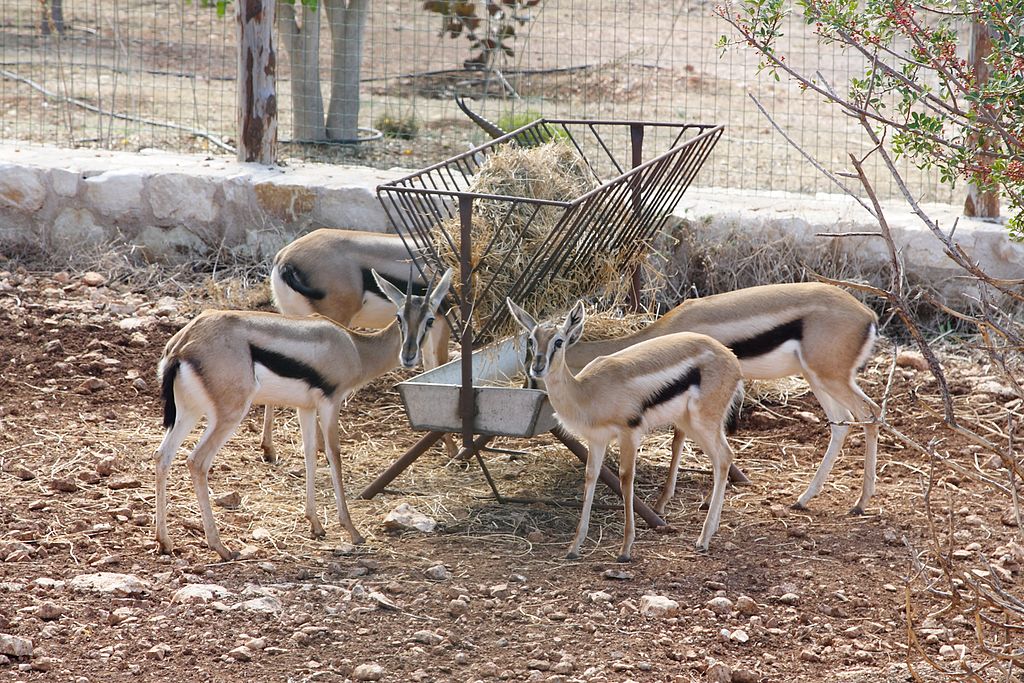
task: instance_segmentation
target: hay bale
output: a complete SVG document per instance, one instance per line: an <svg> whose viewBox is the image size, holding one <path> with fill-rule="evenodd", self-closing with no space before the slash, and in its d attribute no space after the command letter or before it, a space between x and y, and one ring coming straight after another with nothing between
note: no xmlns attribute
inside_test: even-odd
<svg viewBox="0 0 1024 683"><path fill-rule="evenodd" d="M583 160L567 141L557 138L533 148L504 144L487 158L468 189L475 193L497 195L511 199L481 199L474 202L472 255L475 318L480 326L505 307L504 298L535 255L549 257L551 245L547 241L565 213L564 207L517 202L514 198L571 201L597 187L597 181ZM570 244L561 244L559 250L569 250L568 262L580 261L566 272L552 273L527 297L512 295L516 302L540 318L563 312L578 299L621 284L623 264L605 250L588 248L589 236L584 234ZM448 264L457 270L461 245L459 219L442 222L435 231L436 250ZM515 331L515 323L509 319L504 326L491 332L494 338ZM454 291L461 297L460 283L454 282ZM454 250L449 247L448 238L454 242Z"/></svg>

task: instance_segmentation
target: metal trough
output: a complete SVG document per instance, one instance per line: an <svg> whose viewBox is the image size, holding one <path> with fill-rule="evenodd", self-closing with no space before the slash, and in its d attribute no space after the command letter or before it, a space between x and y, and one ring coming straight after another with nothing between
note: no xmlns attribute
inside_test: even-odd
<svg viewBox="0 0 1024 683"><path fill-rule="evenodd" d="M474 351L472 355L473 377L473 433L493 436L530 437L552 430L557 424L551 406L544 391L511 386L512 380L521 369L520 352L524 341L522 337L512 337ZM397 385L411 426L415 429L456 433L464 431L460 403L462 360L458 359Z"/></svg>

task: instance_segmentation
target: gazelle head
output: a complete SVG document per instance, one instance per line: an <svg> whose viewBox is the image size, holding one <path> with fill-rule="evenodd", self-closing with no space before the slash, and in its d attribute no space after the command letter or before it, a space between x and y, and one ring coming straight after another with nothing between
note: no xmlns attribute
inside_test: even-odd
<svg viewBox="0 0 1024 683"><path fill-rule="evenodd" d="M543 379L548 373L556 359L560 357L564 360L564 353L567 348L578 342L582 335L585 316L584 304L582 300L578 301L561 324L557 325L552 322L538 323L534 318L507 297L506 301L513 318L528 332L527 345L529 367L527 369L529 376L535 379Z"/></svg>
<svg viewBox="0 0 1024 683"><path fill-rule="evenodd" d="M397 321L401 328L402 340L399 353L399 363L406 368L413 368L419 363L422 343L429 329L434 325L437 311L448 292L453 270L448 269L436 286L429 284L423 297L412 294L412 287L414 276L411 267L407 286L407 291L403 293L400 289L379 275L375 270L370 271L383 294L397 307Z"/></svg>

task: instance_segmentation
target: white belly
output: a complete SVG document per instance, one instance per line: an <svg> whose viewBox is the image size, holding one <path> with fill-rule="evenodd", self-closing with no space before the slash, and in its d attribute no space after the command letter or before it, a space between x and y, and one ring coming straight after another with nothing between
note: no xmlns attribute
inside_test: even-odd
<svg viewBox="0 0 1024 683"><path fill-rule="evenodd" d="M800 341L790 340L780 345L770 352L759 356L745 358L740 360L741 370L744 377L748 379L774 379L802 373L802 367L799 356L800 350Z"/></svg>
<svg viewBox="0 0 1024 683"><path fill-rule="evenodd" d="M315 408L318 400L322 397L322 393L300 380L282 377L270 371L263 365L255 363L255 375L257 390L252 403L288 406L298 408Z"/></svg>

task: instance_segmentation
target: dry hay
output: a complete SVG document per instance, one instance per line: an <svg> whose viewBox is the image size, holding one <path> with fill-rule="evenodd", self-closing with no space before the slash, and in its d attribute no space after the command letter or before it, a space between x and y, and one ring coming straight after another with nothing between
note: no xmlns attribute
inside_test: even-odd
<svg viewBox="0 0 1024 683"><path fill-rule="evenodd" d="M540 319L567 310L577 299L595 294L603 288L622 282L623 265L611 254L593 248L589 254L579 246L590 242L586 234L579 235L575 243L560 247L570 251L566 262L579 261L571 270L550 274L528 296L516 295L512 285L539 253L547 254L548 241L566 212L563 207L514 201L518 198L564 201L574 200L597 186L593 175L573 148L560 138L532 148L503 145L486 159L469 188L470 192L503 196L510 199L479 199L475 201L472 224L473 238L471 259L475 300L474 315L479 327L504 309L506 296L510 294L518 304ZM458 217L441 223L434 231L437 250L451 267L457 270L460 246L460 230ZM508 319L500 328L490 331L493 339L516 331L514 321ZM460 284L454 283L455 292L461 296ZM455 249L448 249L449 237Z"/></svg>

